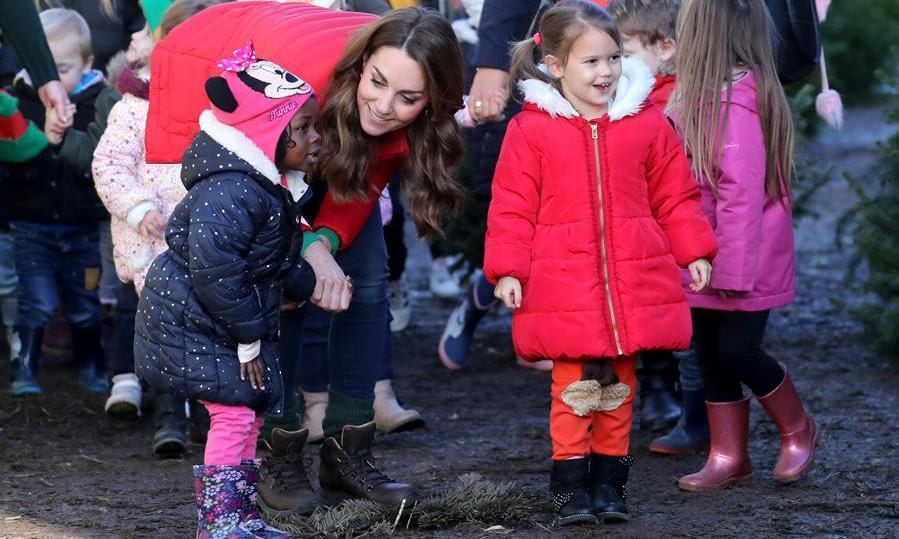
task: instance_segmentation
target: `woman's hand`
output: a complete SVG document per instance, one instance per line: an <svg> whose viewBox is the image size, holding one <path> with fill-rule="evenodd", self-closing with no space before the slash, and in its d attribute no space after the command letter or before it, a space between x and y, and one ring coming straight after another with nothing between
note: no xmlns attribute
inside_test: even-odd
<svg viewBox="0 0 899 539"><path fill-rule="evenodd" d="M59 80L52 80L47 82L38 89L38 95L47 112L55 114L61 125L71 124L72 118L69 106L71 104L66 89Z"/></svg>
<svg viewBox="0 0 899 539"><path fill-rule="evenodd" d="M147 212L138 226L138 232L142 235L148 238L158 237L163 239L167 222L158 210L152 210Z"/></svg>
<svg viewBox="0 0 899 539"><path fill-rule="evenodd" d="M321 241L317 241L308 246L303 256L312 268L316 278L315 291L310 299L312 303L326 311L335 312L345 311L348 307L352 296L352 283L334 259L329 250Z"/></svg>
<svg viewBox="0 0 899 539"><path fill-rule="evenodd" d="M473 80L471 89L467 104L472 120L477 123L481 123L501 120L503 112L510 96L509 91L509 80L510 76L508 72L494 68L478 68Z"/></svg>
<svg viewBox="0 0 899 539"><path fill-rule="evenodd" d="M520 281L516 278L509 276L500 278L494 290L494 296L505 304L509 308L514 310L521 307L522 290Z"/></svg>
<svg viewBox="0 0 899 539"><path fill-rule="evenodd" d="M251 387L255 390L265 390L264 379L264 368L260 359L258 357L250 361L240 364L240 375L241 381L249 380Z"/></svg>
<svg viewBox="0 0 899 539"><path fill-rule="evenodd" d="M698 259L688 265L688 268L692 279L692 283L689 286L692 291L698 292L704 289L709 285L712 268L711 263L705 259Z"/></svg>

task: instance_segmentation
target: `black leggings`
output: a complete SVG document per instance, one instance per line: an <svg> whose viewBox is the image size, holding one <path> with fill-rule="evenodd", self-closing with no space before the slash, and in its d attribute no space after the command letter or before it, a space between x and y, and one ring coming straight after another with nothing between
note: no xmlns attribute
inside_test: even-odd
<svg viewBox="0 0 899 539"><path fill-rule="evenodd" d="M711 402L731 402L743 399L741 383L746 384L757 397L767 395L781 383L785 374L779 363L769 356L761 347L770 311L745 312L741 311L724 311L704 309L691 309L696 353L702 372L707 400Z"/></svg>

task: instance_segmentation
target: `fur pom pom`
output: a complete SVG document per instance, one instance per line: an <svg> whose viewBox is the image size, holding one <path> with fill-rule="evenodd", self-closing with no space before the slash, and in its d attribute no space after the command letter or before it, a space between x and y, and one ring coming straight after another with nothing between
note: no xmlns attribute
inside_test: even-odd
<svg viewBox="0 0 899 539"><path fill-rule="evenodd" d="M842 128L843 120L843 105L839 93L834 90L830 89L819 93L816 99L816 113L829 125L838 130Z"/></svg>

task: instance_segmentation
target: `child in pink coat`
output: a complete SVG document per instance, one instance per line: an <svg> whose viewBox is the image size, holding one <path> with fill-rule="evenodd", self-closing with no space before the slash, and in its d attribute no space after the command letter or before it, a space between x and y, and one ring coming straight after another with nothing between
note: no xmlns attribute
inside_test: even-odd
<svg viewBox="0 0 899 539"><path fill-rule="evenodd" d="M702 189L702 210L714 228L719 247L708 289L687 293L692 310L695 345L705 384L711 441L710 455L702 470L679 479L680 489L692 491L715 490L751 479L752 469L747 450L749 400L743 396L742 385L748 386L781 431L781 451L773 474L779 483L793 483L810 470L819 428L807 413L785 369L761 348L770 310L788 305L795 299L795 266L789 184L793 143L793 125L785 96L777 78L770 39L768 15L763 0L725 1L686 0L682 6L678 23L677 86L672 103L678 126ZM740 29L733 31L714 31L719 28Z"/></svg>
<svg viewBox="0 0 899 539"><path fill-rule="evenodd" d="M148 271L155 257L167 249L164 233L170 214L186 193L180 177L181 164L150 164L146 163L145 128L149 105L149 59L157 41L190 16L214 3L191 0L176 0L161 15L162 6L146 16L153 23L134 33L126 55L127 66L116 79L116 88L123 96L109 112L106 128L95 149L92 165L96 191L110 214L115 268L121 284L118 294L117 319L117 348L113 368L112 387L105 405L106 412L112 416L125 417L139 415L141 406L141 385L134 371L133 341L135 308ZM159 457L169 457L182 455L186 445L184 401L167 394L157 394L156 401L153 451ZM204 436L203 427L197 429L199 437Z"/></svg>

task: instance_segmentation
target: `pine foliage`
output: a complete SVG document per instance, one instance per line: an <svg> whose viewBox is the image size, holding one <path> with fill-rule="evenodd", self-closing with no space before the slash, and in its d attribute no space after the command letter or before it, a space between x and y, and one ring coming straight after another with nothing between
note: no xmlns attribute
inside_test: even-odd
<svg viewBox="0 0 899 539"><path fill-rule="evenodd" d="M851 225L855 251L854 262L851 267L850 278L858 274L859 265L864 263L867 273L861 287L878 298L878 302L872 302L852 310L853 315L863 323L867 339L877 351L899 361L899 209L899 131L880 145L880 158L872 173L871 179L876 180L877 190L872 194L860 180L849 175L844 176L862 201L842 221ZM899 123L899 103L894 102L887 114L888 122ZM894 92L899 96L899 80L892 83Z"/></svg>

